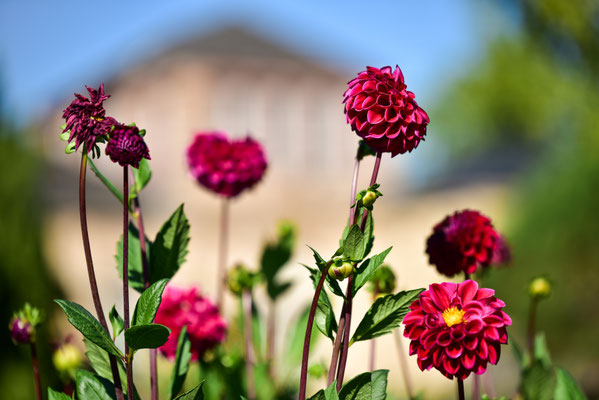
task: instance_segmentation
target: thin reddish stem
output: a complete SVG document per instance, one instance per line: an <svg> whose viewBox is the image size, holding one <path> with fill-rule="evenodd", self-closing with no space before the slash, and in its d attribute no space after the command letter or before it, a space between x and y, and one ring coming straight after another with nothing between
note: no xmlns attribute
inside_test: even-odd
<svg viewBox="0 0 599 400"><path fill-rule="evenodd" d="M84 146L81 161L79 184L79 199L80 219L81 231L89 282L93 301L98 320L104 329L109 332L108 326L105 318L100 299L95 274L92 257L87 224L86 201L86 183L87 153ZM117 400L124 400L124 398L116 357L113 355L109 354L109 359Z"/></svg>
<svg viewBox="0 0 599 400"><path fill-rule="evenodd" d="M353 284L353 275L349 275L346 293L346 297L345 304L346 302L345 313L345 321L343 343L339 361L339 365L337 375L337 392L341 389L343 382L347 361L350 338L351 317L352 309L352 304L353 296L352 298Z"/></svg>
<svg viewBox="0 0 599 400"><path fill-rule="evenodd" d="M31 342L30 346L31 350L32 366L35 383L36 397L37 400L42 400L42 392L40 375L38 355L37 354L37 350L35 342Z"/></svg>
<svg viewBox="0 0 599 400"><path fill-rule="evenodd" d="M219 310L223 311L224 294L226 282L226 265L227 261L228 239L229 211L229 206L230 200L226 198L221 202L220 224L219 249L217 265L217 285L216 304Z"/></svg>
<svg viewBox="0 0 599 400"><path fill-rule="evenodd" d="M126 331L130 326L129 303L129 290L128 267L128 252L129 236L128 232L129 216L128 200L129 192L129 186L128 167L126 164L123 168L123 245L122 254L123 252L123 308L124 330ZM127 343L125 340L125 346L127 386L128 387L127 394L129 400L133 400L133 387L132 358L129 353L129 348Z"/></svg>
<svg viewBox="0 0 599 400"><path fill-rule="evenodd" d="M330 386L335 378L336 374L340 348L342 342L345 324L345 311L346 303L344 302L342 308L337 330L337 334L335 340L329 368L327 386Z"/></svg>

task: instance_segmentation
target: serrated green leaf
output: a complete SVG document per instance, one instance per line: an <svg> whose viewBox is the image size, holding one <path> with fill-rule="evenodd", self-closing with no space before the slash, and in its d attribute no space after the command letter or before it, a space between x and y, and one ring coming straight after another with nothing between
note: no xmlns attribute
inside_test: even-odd
<svg viewBox="0 0 599 400"><path fill-rule="evenodd" d="M336 378L326 389L324 392L324 396L325 400L339 400L339 396L336 389L337 382Z"/></svg>
<svg viewBox="0 0 599 400"><path fill-rule="evenodd" d="M175 400L203 400L204 398L203 388L204 382L201 382L200 384L191 390L178 396Z"/></svg>
<svg viewBox="0 0 599 400"><path fill-rule="evenodd" d="M352 291L353 295L351 296L355 296L359 289L365 285L370 279L378 268L384 261L386 257L389 253L393 247L389 247L389 248L382 252L366 260L356 269L354 281L354 286Z"/></svg>
<svg viewBox="0 0 599 400"><path fill-rule="evenodd" d="M191 343L187 334L187 328L184 326L178 338L178 342L177 347L174 364L173 365L168 388L168 399L173 399L180 391L182 387L189 369L192 355L191 350Z"/></svg>
<svg viewBox="0 0 599 400"><path fill-rule="evenodd" d="M64 393L55 391L49 387L48 388L48 400L72 400L72 398Z"/></svg>
<svg viewBox="0 0 599 400"><path fill-rule="evenodd" d="M134 183L131 187L129 196L129 200L130 200L138 196L138 195L145 187L149 182L151 178L152 174L150 167L149 161L143 157L139 164L139 168L137 169L132 167L131 169L134 179Z"/></svg>
<svg viewBox="0 0 599 400"><path fill-rule="evenodd" d="M414 289L416 290L405 291L385 296L377 299L363 318L356 329L352 338L349 344L359 341L367 340L381 336L391 332L394 328L398 327L409 310L409 306L418 296L424 289Z"/></svg>
<svg viewBox="0 0 599 400"><path fill-rule="evenodd" d="M343 255L351 260L356 261L361 261L364 256L366 246L363 233L358 225L354 224L350 228L347 236L342 245L343 249Z"/></svg>
<svg viewBox="0 0 599 400"><path fill-rule="evenodd" d="M63 310L67 316L69 322L87 338L92 342L108 352L118 357L122 357L122 353L116 346L105 329L100 324L84 307L76 303L64 300L56 299L55 301Z"/></svg>
<svg viewBox="0 0 599 400"><path fill-rule="evenodd" d="M331 303L323 287L321 291L318 301L314 319L314 324L322 334L334 341L335 337L333 333L337 331L337 322ZM316 287L322 273L316 269L308 268L314 287Z"/></svg>
<svg viewBox="0 0 599 400"><path fill-rule="evenodd" d="M184 212L184 206L182 203L163 225L158 233L154 242L151 247L150 262L150 277L152 283L165 278L171 279L185 261L188 252L189 234L190 226L187 218Z"/></svg>
<svg viewBox="0 0 599 400"><path fill-rule="evenodd" d="M143 271L142 254L140 244L139 233L136 227L130 222L128 229L129 234L128 251L128 271L130 287L141 293L145 290L145 287L143 277ZM120 276L122 279L122 271L123 261L122 254L123 238L121 234L118 242L115 256L116 266ZM152 249L152 245L146 236L146 249L147 253L151 253ZM146 257L150 257L151 254L146 254Z"/></svg>
<svg viewBox="0 0 599 400"><path fill-rule="evenodd" d="M345 296L339 285L338 281L329 277L327 273L326 279L327 285L332 292L336 295L340 297L345 298ZM318 268L321 272L325 269L327 263L320 255L317 251L312 248L313 247L307 246L312 250L315 261Z"/></svg>
<svg viewBox="0 0 599 400"><path fill-rule="evenodd" d="M88 371L80 369L76 371L76 393L78 399L93 400L112 400L116 399L115 388L111 382Z"/></svg>
<svg viewBox="0 0 599 400"><path fill-rule="evenodd" d="M555 368L556 376L556 385L553 399L568 400L586 400L587 398L577 383L571 375L565 370L561 368Z"/></svg>
<svg viewBox="0 0 599 400"><path fill-rule="evenodd" d="M386 391L388 370L376 370L376 371L360 374L344 384L339 393L339 400L386 400Z"/></svg>
<svg viewBox="0 0 599 400"><path fill-rule="evenodd" d="M110 320L113 332L113 340L117 338L124 328L124 323L123 319L119 315L115 305L114 304L109 313L109 320Z"/></svg>
<svg viewBox="0 0 599 400"><path fill-rule="evenodd" d="M165 344L169 337L170 333L170 329L163 325L159 324L148 324L144 325L137 325L130 328L125 331L125 340L128 346L133 350L157 348Z"/></svg>
<svg viewBox="0 0 599 400"><path fill-rule="evenodd" d="M147 325L153 323L156 314L161 302L163 292L169 280L167 279L162 279L153 284L142 293L135 307L133 315L133 326L138 325Z"/></svg>

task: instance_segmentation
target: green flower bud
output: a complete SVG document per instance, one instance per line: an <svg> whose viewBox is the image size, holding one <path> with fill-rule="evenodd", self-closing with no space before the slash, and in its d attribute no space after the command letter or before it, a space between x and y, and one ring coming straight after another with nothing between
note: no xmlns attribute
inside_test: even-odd
<svg viewBox="0 0 599 400"><path fill-rule="evenodd" d="M353 264L348 261L344 261L337 259L332 264L329 269L328 273L331 278L341 281L348 277L353 273L354 269Z"/></svg>
<svg viewBox="0 0 599 400"><path fill-rule="evenodd" d="M254 285L260 281L260 275L247 269L243 264L239 264L229 271L227 282L229 288L232 293L238 296L240 296L244 290L250 290Z"/></svg>
<svg viewBox="0 0 599 400"><path fill-rule="evenodd" d="M370 289L373 293L375 292L380 295L384 295L392 293L395 289L396 285L396 278L394 273L388 265L384 264L377 269L373 275L370 280Z"/></svg>
<svg viewBox="0 0 599 400"><path fill-rule="evenodd" d="M365 207L369 207L373 205L378 197L378 196L374 191L368 190L367 190L362 199L362 202Z"/></svg>
<svg viewBox="0 0 599 400"><path fill-rule="evenodd" d="M327 366L322 363L312 364L308 369L308 374L312 377L316 379L322 378L326 376L327 372Z"/></svg>
<svg viewBox="0 0 599 400"><path fill-rule="evenodd" d="M549 297L552 289L551 284L546 278L542 277L538 277L533 279L529 285L529 294L533 299L538 300Z"/></svg>
<svg viewBox="0 0 599 400"><path fill-rule="evenodd" d="M74 376L75 370L79 368L83 361L83 357L81 353L77 347L71 344L66 343L62 346L56 350L52 356L52 361L57 371L62 375L69 375Z"/></svg>

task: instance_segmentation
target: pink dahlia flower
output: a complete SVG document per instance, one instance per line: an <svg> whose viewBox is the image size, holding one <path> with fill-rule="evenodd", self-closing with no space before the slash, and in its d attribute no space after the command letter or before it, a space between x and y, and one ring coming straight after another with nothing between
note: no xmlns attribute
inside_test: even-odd
<svg viewBox="0 0 599 400"><path fill-rule="evenodd" d="M235 197L245 190L250 188L260 181L267 167L266 155L260 143L250 137L239 140L229 140L224 133L220 132L197 133L192 143L187 150L187 161L191 175L204 187L225 197Z"/></svg>
<svg viewBox="0 0 599 400"><path fill-rule="evenodd" d="M179 288L169 285L163 294L161 303L155 318L155 323L164 325L171 329L169 339L160 349L161 353L170 359L174 359L176 353L178 338L183 327L187 325L187 330L191 344L192 359L197 360L208 350L223 342L226 334L227 324L220 314L216 306L209 300L198 293L198 289L193 287L189 289Z"/></svg>
<svg viewBox="0 0 599 400"><path fill-rule="evenodd" d="M111 127L118 122L113 118L105 116L105 111L103 107L103 101L111 97L104 93L104 83L97 90L90 87L86 86L90 96L89 99L80 94L75 94L75 99L63 112L63 117L67 123L63 132L70 131L68 142L75 140L75 150L83 143L87 152L92 150L97 140L106 136L110 131Z"/></svg>
<svg viewBox="0 0 599 400"><path fill-rule="evenodd" d="M488 363L497 364L500 356L500 344L507 344L508 339L506 329L512 323L511 319L502 309L506 303L495 297L493 289L479 288L476 282L470 279L458 284L450 283L433 284L410 305L410 311L403 320L405 327L404 336L411 340L409 354L417 356L418 367L422 370L429 370L433 367L449 378L465 379L472 372L479 375L485 372Z"/></svg>
<svg viewBox="0 0 599 400"><path fill-rule="evenodd" d="M434 227L432 235L427 240L426 252L429 256L429 263L435 266L440 273L450 277L461 272L472 275L480 267L486 267L508 254L506 249L499 248L506 245L494 228L490 219L477 211L469 210L464 210L448 216Z"/></svg>
<svg viewBox="0 0 599 400"><path fill-rule="evenodd" d="M142 158L150 159L149 151L147 146L137 127L128 125L118 124L110 135L110 138L106 147L105 152L113 162L117 162L122 166L130 165L135 168L139 168L139 164Z"/></svg>
<svg viewBox="0 0 599 400"><path fill-rule="evenodd" d="M403 75L398 65L393 72L390 66L379 68L369 67L348 83L348 88L344 94L346 120L354 131L375 151L390 152L394 156L412 151L424 138L429 120L427 113L419 107L412 92L406 90Z"/></svg>

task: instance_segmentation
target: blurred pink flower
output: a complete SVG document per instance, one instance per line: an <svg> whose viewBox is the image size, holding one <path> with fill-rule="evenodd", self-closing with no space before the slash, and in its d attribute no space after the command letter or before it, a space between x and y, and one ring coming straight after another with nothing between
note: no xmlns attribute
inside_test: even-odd
<svg viewBox="0 0 599 400"><path fill-rule="evenodd" d="M192 143L187 150L187 161L191 175L204 187L225 197L235 197L245 190L250 188L260 181L267 167L266 155L260 143L250 137L239 140L229 140L223 132L206 132L196 134Z"/></svg>
<svg viewBox="0 0 599 400"><path fill-rule="evenodd" d="M169 285L163 294L161 303L155 318L155 323L164 325L171 329L168 341L159 349L161 353L170 359L175 357L179 335L183 327L187 325L187 330L191 344L192 359L197 360L207 351L225 340L227 324L220 314L216 306L208 299L200 295L198 289L194 287L188 289L180 288Z"/></svg>
<svg viewBox="0 0 599 400"><path fill-rule="evenodd" d="M433 228L433 232L427 240L426 251L429 256L429 263L435 266L440 273L450 277L461 272L472 274L480 267L485 267L497 262L503 261L509 252L504 241L494 228L489 218L474 210L463 210L447 217Z"/></svg>
<svg viewBox="0 0 599 400"><path fill-rule="evenodd" d="M505 328L512 323L511 319L502 309L506 303L495 297L493 289L479 288L475 281L468 280L458 284L452 283L431 284L429 289L421 293L418 299L410 305L410 311L403 320L405 327L404 336L411 340L409 354L417 356L418 367L422 370L435 368L448 378L465 379L472 372L479 375L485 372L488 363L497 364L500 356L500 344L507 344L508 336Z"/></svg>
<svg viewBox="0 0 599 400"><path fill-rule="evenodd" d="M380 69L373 67L369 67L348 83L348 88L344 94L346 119L352 128L374 151L389 152L394 156L412 151L424 138L429 120L427 113L419 107L412 92L406 90L403 74L397 65L394 72L391 67L387 66Z"/></svg>

